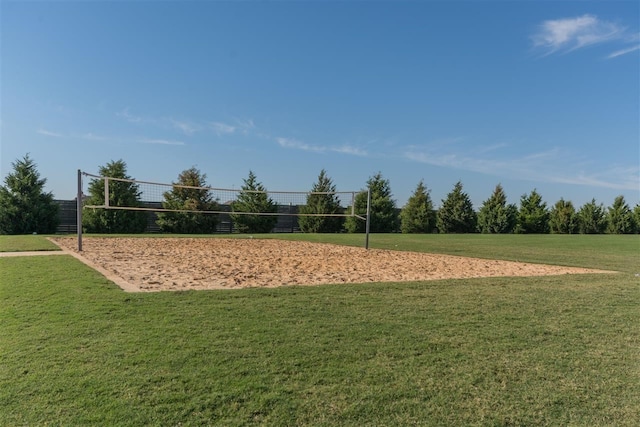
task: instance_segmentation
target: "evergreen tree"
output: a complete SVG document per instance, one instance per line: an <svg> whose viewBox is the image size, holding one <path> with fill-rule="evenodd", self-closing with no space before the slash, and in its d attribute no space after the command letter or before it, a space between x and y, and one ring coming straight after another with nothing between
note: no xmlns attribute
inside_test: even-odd
<svg viewBox="0 0 640 427"><path fill-rule="evenodd" d="M560 234L572 234L576 232L578 228L578 220L575 209L571 201L566 201L562 198L551 208L549 219L549 225L551 233Z"/></svg>
<svg viewBox="0 0 640 427"><path fill-rule="evenodd" d="M140 233L145 231L147 224L147 213L142 211L114 209L85 209L83 213L83 219L82 223L84 231L92 233ZM120 207L139 207L141 193L137 184L132 182L109 180L109 206ZM99 176L131 180L126 171L126 163L122 160L108 162L99 168ZM105 205L105 183L103 179L92 179L88 187L89 196L84 204L91 205Z"/></svg>
<svg viewBox="0 0 640 427"><path fill-rule="evenodd" d="M383 178L382 174L379 172L368 179L367 185L371 192L370 232L375 233L386 233L396 231L397 223L397 218L395 202L392 197L389 181ZM365 222L355 217L348 217L345 222L345 228L348 233L365 232ZM356 196L354 204L356 215L366 216L367 198L366 190L364 190Z"/></svg>
<svg viewBox="0 0 640 427"><path fill-rule="evenodd" d="M521 200L516 229L516 232L521 233L549 233L549 212L545 201L544 203L540 194L535 189L528 195L522 195Z"/></svg>
<svg viewBox="0 0 640 427"><path fill-rule="evenodd" d="M206 175L193 166L179 174L177 182L172 184L176 185L171 190L164 193L163 208L171 210L210 211L218 211L218 205L208 189L190 187L207 187ZM195 233L212 233L216 231L217 218L216 214L206 214L194 212L164 212L158 214L157 224L160 226L161 230L166 232L190 234Z"/></svg>
<svg viewBox="0 0 640 427"><path fill-rule="evenodd" d="M633 211L634 221L635 225L636 233L640 233L640 204L636 204Z"/></svg>
<svg viewBox="0 0 640 427"><path fill-rule="evenodd" d="M407 203L403 208L400 215L402 233L431 233L435 227L435 213L429 191L425 186L423 181L420 181L417 186L412 196L408 199Z"/></svg>
<svg viewBox="0 0 640 427"><path fill-rule="evenodd" d="M271 198L268 197L265 187L258 181L256 175L250 170L248 178L243 180L244 183L236 201L231 203L232 212L276 213L278 208ZM277 217L272 215L232 214L231 217L237 231L241 233L270 233L277 223Z"/></svg>
<svg viewBox="0 0 640 427"><path fill-rule="evenodd" d="M306 205L300 207L299 214L341 214L343 210L340 205L340 202L336 194L325 194L328 193L335 193L336 188L330 177L327 176L326 172L323 168L306 199ZM342 217L320 216L299 216L298 223L302 232L309 233L333 233L341 231L344 222Z"/></svg>
<svg viewBox="0 0 640 427"><path fill-rule="evenodd" d="M23 158L12 163L13 171L4 178L4 186L0 186L0 234L9 234L54 233L59 222L58 211L58 205L54 202L52 193L43 191L47 179L41 179L35 163L27 154Z"/></svg>
<svg viewBox="0 0 640 427"><path fill-rule="evenodd" d="M484 202L478 214L478 231L482 233L512 233L516 224L517 212L516 206L512 204L507 204L507 199L502 186L498 183L491 197Z"/></svg>
<svg viewBox="0 0 640 427"><path fill-rule="evenodd" d="M579 230L583 234L603 234L607 227L607 219L603 204L597 205L595 199L592 199L592 201L584 204L577 213Z"/></svg>
<svg viewBox="0 0 640 427"><path fill-rule="evenodd" d="M459 180L455 185L453 189L442 202L442 205L437 214L437 226L440 233L471 233L476 230L477 220L477 215L473 209L473 205L468 195L464 192L462 183Z"/></svg>
<svg viewBox="0 0 640 427"><path fill-rule="evenodd" d="M616 197L612 206L608 208L608 227L607 232L614 234L634 234L636 227L633 212L625 201L624 197L621 195Z"/></svg>

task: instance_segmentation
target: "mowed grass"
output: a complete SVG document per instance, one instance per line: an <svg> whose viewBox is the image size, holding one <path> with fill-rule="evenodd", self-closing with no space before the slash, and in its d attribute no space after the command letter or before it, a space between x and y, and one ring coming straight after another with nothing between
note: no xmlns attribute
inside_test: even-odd
<svg viewBox="0 0 640 427"><path fill-rule="evenodd" d="M477 234L370 234L370 248L437 253L451 255L560 265L585 267L627 272L640 273L640 235L511 235ZM356 246L364 246L364 236L351 234L293 234L271 235L258 235L253 237L277 238L341 244Z"/></svg>
<svg viewBox="0 0 640 427"><path fill-rule="evenodd" d="M127 294L72 257L0 258L0 425L475 425L640 425L640 279L633 274L639 259L632 240L609 240L607 245L594 238L591 243L550 243L552 253L564 245L576 245L575 253L608 252L594 257L591 267L624 271L616 274L372 284L141 294ZM405 237L375 235L372 244L388 238L386 245L428 245ZM523 261L549 258L541 240L538 249ZM480 251L475 236L468 236L471 256ZM455 236L451 243L462 248L465 236Z"/></svg>
<svg viewBox="0 0 640 427"><path fill-rule="evenodd" d="M60 250L56 245L49 241L44 236L36 235L0 235L0 252L12 252L35 251L43 251Z"/></svg>

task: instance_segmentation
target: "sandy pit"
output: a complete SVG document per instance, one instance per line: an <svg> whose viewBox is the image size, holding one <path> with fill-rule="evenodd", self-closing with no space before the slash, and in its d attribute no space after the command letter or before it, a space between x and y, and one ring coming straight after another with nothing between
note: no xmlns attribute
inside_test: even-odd
<svg viewBox="0 0 640 427"><path fill-rule="evenodd" d="M83 252L78 253L76 238L51 238L60 247L99 271L127 291L147 291L225 289L253 287L274 287L292 285L307 285L435 280L440 279L515 276L535 276L592 273L601 271L587 269L470 258L422 253L359 248L325 244L266 239L179 238L83 238Z"/></svg>

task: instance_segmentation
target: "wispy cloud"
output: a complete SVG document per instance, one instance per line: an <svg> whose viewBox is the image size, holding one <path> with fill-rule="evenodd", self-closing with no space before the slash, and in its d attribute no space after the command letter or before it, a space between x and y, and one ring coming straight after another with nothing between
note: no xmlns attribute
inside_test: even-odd
<svg viewBox="0 0 640 427"><path fill-rule="evenodd" d="M254 129L255 127L254 121L251 119L236 119L238 126L241 130L242 132L246 134Z"/></svg>
<svg viewBox="0 0 640 427"><path fill-rule="evenodd" d="M51 137L57 137L55 138L63 137L64 135L59 133L43 129L38 129L36 132L39 134Z"/></svg>
<svg viewBox="0 0 640 427"><path fill-rule="evenodd" d="M219 121L210 122L210 128L219 136L234 134L240 134L245 135L256 134L254 121L251 119L235 119L235 123L231 124Z"/></svg>
<svg viewBox="0 0 640 427"><path fill-rule="evenodd" d="M211 122L211 127L216 134L216 135L220 136L225 135L232 134L236 131L236 127L225 123L219 122Z"/></svg>
<svg viewBox="0 0 640 427"><path fill-rule="evenodd" d="M275 142L282 148L319 153L338 153L347 155L364 157L369 155L368 151L361 147L377 142L371 141L360 143L348 143L341 145L314 145L298 139L287 137L276 137L271 133L260 130L256 125L253 119L241 118L233 118L226 120L199 121L188 118L183 119L143 117L131 114L128 107L117 113L118 116L130 122L150 124L164 129L173 128L188 136L201 131L207 131L212 132L219 137L233 137L247 136ZM157 140L149 139L143 142L148 143L184 145L182 141L177 144L173 141L161 139Z"/></svg>
<svg viewBox="0 0 640 427"><path fill-rule="evenodd" d="M66 134L58 132L42 129L38 129L36 132L39 134L51 137L60 138L65 138L80 139L94 141L104 141L110 139L108 137L95 134L91 132L79 133L72 133Z"/></svg>
<svg viewBox="0 0 640 427"><path fill-rule="evenodd" d="M345 154L359 156L364 157L368 155L368 152L357 147L354 147L349 145L345 145L343 146L337 147L333 147L332 146L331 151L340 153Z"/></svg>
<svg viewBox="0 0 640 427"><path fill-rule="evenodd" d="M608 59L612 59L635 51L640 50L640 44L637 45L629 48L619 50L614 52L607 56Z"/></svg>
<svg viewBox="0 0 640 427"><path fill-rule="evenodd" d="M91 132L87 132L89 133L84 133L76 136L79 137L77 138L93 141L105 141L110 139L111 138L105 136L97 135Z"/></svg>
<svg viewBox="0 0 640 427"><path fill-rule="evenodd" d="M310 144L291 138L276 137L275 140L281 147L289 149L294 149L319 153L333 152L350 155L361 156L363 157L368 155L367 151L350 145L336 146L323 146Z"/></svg>
<svg viewBox="0 0 640 427"><path fill-rule="evenodd" d="M281 147L286 148L296 149L305 151L320 152L324 152L328 149L326 147L311 145L295 139L291 138L276 137L275 140Z"/></svg>
<svg viewBox="0 0 640 427"><path fill-rule="evenodd" d="M129 107L127 107L121 111L116 113L116 117L117 116L129 122L134 123L139 123L143 121L142 117L131 114L129 110Z"/></svg>
<svg viewBox="0 0 640 427"><path fill-rule="evenodd" d="M182 132L186 135L192 135L196 132L201 130L203 127L199 124L188 120L184 120L168 119L172 126Z"/></svg>
<svg viewBox="0 0 640 427"><path fill-rule="evenodd" d="M101 135L91 132L86 132L82 133L78 132L74 132L66 134L43 129L39 129L35 132L46 136L58 138L63 138L88 141L94 141L116 143L139 143L148 144L171 145L181 146L182 145L186 145L184 141L153 138L118 136L111 136Z"/></svg>
<svg viewBox="0 0 640 427"><path fill-rule="evenodd" d="M600 19L594 15L585 14L577 17L543 21L539 26L536 33L531 36L533 47L542 51L544 56L556 53L564 53L607 42L628 40L629 36L626 28L616 23Z"/></svg>
<svg viewBox="0 0 640 427"><path fill-rule="evenodd" d="M631 167L614 165L601 171L593 171L587 172L582 170L572 175L557 175L554 182L605 188L627 190L638 190L640 183L640 167L634 166Z"/></svg>
<svg viewBox="0 0 640 427"><path fill-rule="evenodd" d="M145 116L132 114L129 107L115 113L116 116L130 123L143 124L149 126L166 130L171 129L178 131L187 136L191 136L199 132L206 131L212 132L218 136L230 135L234 134L239 135L244 135L257 134L255 130L256 127L253 119L234 119L230 121L225 121L217 120L209 121L190 118L189 117L179 118L169 116L161 117Z"/></svg>
<svg viewBox="0 0 640 427"><path fill-rule="evenodd" d="M608 167L598 171L591 163L584 162L568 167L566 158L576 158L576 153L570 153L565 150L558 148L518 155L508 152L501 152L497 146L491 150L487 150L483 147L472 149L466 147L444 149L440 146L428 144L424 146L407 146L403 154L406 159L417 162L437 166L463 170L510 179L522 179L532 181L579 185L626 190L636 190L640 184L640 167ZM506 150L510 147L505 144L501 144Z"/></svg>
<svg viewBox="0 0 640 427"><path fill-rule="evenodd" d="M170 145L181 146L186 144L182 141L176 141L160 139L142 139L138 142L142 143L147 144Z"/></svg>

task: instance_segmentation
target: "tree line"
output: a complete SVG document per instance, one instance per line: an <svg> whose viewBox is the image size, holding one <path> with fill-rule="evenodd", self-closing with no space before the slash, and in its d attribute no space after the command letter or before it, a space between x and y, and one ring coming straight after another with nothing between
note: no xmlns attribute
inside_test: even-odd
<svg viewBox="0 0 640 427"><path fill-rule="evenodd" d="M405 205L400 210L393 199L389 180L379 172L367 179L366 187L371 193L370 231L374 233L396 232L409 233L499 233L627 234L640 233L640 203L632 209L621 195L616 197L612 205L606 208L593 199L577 209L570 201L561 199L549 208L535 189L521 197L519 206L508 202L502 186L498 184L491 195L476 212L461 182L457 182L436 210L425 182L420 181ZM58 224L58 208L51 193L44 192L45 179L41 179L35 163L28 155L12 164L13 172L7 175L0 189L0 234L54 233ZM217 215L198 213L202 211L219 211L218 202L209 191L193 187L208 187L205 174L194 167L180 172L170 191L164 192L162 206L168 211L158 213L157 224L164 233L214 233L218 220ZM365 189L356 196L352 206L342 207L333 182L323 168L307 196L306 204L299 207L298 225L301 231L310 233L365 232L365 222L355 217L330 216L353 210L360 215L366 215L367 194ZM239 233L269 233L274 227L278 219L269 213L277 213L277 204L267 195L266 188L250 170L236 198L231 203L231 220ZM93 233L140 233L146 231L147 214L141 211L96 209L83 213L82 231ZM109 204L113 206L141 206L141 192L136 182L112 181L109 186ZM124 160L110 161L98 169L101 176L131 180ZM87 205L104 205L104 180L95 179L89 183Z"/></svg>

